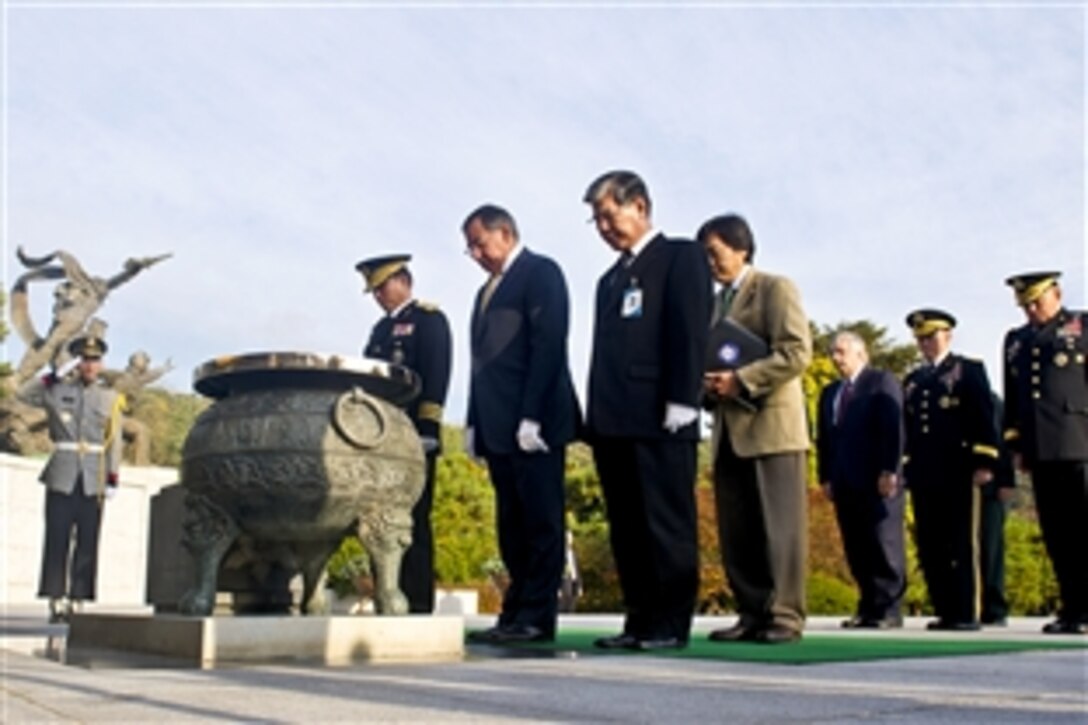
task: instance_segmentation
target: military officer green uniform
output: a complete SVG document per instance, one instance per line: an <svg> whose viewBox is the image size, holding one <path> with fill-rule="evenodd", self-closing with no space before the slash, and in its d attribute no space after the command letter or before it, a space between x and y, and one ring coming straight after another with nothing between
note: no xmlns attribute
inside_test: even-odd
<svg viewBox="0 0 1088 725"><path fill-rule="evenodd" d="M914 512L919 557L937 620L929 624L929 629L974 630L979 628L980 587L978 539L981 487L991 481L998 462L998 435L994 419L991 388L983 363L951 352L949 348L955 317L941 310L921 309L906 317L926 361L907 376L904 382L904 410L907 439L904 470Z"/></svg>
<svg viewBox="0 0 1088 725"><path fill-rule="evenodd" d="M50 437L54 449L39 478L46 487L45 514L45 537L38 596L50 598L50 621L62 621L84 601L95 599L99 532L104 497L117 485L121 455L120 414L124 398L97 380L106 343L97 337L79 337L69 345L69 351L79 359L75 374L62 379L54 372L24 384L16 395L24 403L46 409ZM76 546L70 554L72 538Z"/></svg>
<svg viewBox="0 0 1088 725"><path fill-rule="evenodd" d="M435 306L412 298L412 278L407 266L410 255L390 255L361 261L355 266L366 280L366 291L372 293L387 314L373 328L363 352L365 356L389 361L410 368L420 376L421 393L406 409L415 425L426 454L426 482L424 490L413 510L412 542L402 561L400 585L409 602L409 611L413 613L431 613L434 603L434 545L431 521L436 463L440 450L440 429L451 369L451 336L447 317Z"/></svg>
<svg viewBox="0 0 1088 725"><path fill-rule="evenodd" d="M1012 276L1005 282L1013 287L1018 304L1023 308L1029 323L1009 331L1004 341L1005 439L1024 470L1031 475L1041 530L1058 581L1061 603L1057 620L1043 627L1046 633L1088 633L1088 567L1084 561L1088 551L1088 329L1088 314L1062 307L1057 272L1039 272Z"/></svg>

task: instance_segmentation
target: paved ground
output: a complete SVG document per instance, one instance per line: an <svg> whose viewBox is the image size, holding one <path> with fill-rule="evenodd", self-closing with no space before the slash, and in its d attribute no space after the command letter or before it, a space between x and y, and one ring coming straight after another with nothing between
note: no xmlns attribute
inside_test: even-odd
<svg viewBox="0 0 1088 725"><path fill-rule="evenodd" d="M464 662L427 665L363 665L341 668L289 665L248 666L205 671L147 666L132 660L76 667L62 662L66 627L44 625L44 608L18 608L0 614L0 722L175 722L179 721L297 723L348 721L474 722L851 723L1088 723L1088 650L796 666L666 659L649 656L504 656L493 648L470 649ZM1036 639L1043 620L1013 619L1008 628L981 632L980 637ZM576 617L563 620L567 626L618 627L616 617ZM810 621L809 638L838 633L837 618ZM944 636L924 631L922 620L911 620L896 636ZM697 632L733 623L726 618L697 620ZM469 626L485 626L491 620L470 617Z"/></svg>

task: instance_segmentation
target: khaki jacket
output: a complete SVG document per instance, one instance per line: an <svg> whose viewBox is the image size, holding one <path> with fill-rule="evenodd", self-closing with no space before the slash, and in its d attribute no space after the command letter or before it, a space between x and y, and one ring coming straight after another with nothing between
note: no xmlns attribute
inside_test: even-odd
<svg viewBox="0 0 1088 725"><path fill-rule="evenodd" d="M770 355L737 370L737 375L743 386L757 403L759 409L752 411L734 401L722 401L714 407L713 452L717 455L719 436L727 429L734 450L738 456L748 457L807 450L810 442L801 377L812 356L812 344L808 320L802 308L798 289L789 279L750 268L732 302L728 317L766 341L771 351ZM722 318L720 302L715 306L713 323Z"/></svg>

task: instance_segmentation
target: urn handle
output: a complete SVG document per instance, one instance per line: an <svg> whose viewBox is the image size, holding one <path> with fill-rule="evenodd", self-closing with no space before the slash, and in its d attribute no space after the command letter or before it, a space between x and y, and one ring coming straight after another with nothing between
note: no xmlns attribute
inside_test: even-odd
<svg viewBox="0 0 1088 725"><path fill-rule="evenodd" d="M339 396L334 404L332 414L334 426L342 437L354 446L363 449L370 449L380 445L387 432L387 421L377 400L368 394L359 386Z"/></svg>

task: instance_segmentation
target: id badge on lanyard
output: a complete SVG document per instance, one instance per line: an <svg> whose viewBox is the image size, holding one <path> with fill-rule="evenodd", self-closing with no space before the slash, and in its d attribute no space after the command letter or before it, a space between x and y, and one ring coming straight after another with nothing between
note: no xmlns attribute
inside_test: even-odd
<svg viewBox="0 0 1088 725"><path fill-rule="evenodd" d="M636 278L632 278L629 287L624 293L621 308L621 317L626 319L641 318L643 311L643 292L639 286Z"/></svg>

